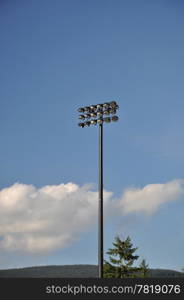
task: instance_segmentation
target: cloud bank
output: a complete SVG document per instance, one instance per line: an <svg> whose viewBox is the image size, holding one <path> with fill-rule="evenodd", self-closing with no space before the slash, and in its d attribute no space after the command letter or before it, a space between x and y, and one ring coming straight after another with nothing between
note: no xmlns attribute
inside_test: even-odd
<svg viewBox="0 0 184 300"><path fill-rule="evenodd" d="M81 233L85 231L97 222L97 214L98 192L90 190L91 186L87 185L80 187L73 183L48 186L37 188L31 185L16 183L15 184L0 191L0 249L9 250L22 250L26 252L37 253L53 250L64 247L78 239ZM105 203L111 197L112 193L104 191L104 197Z"/></svg>
<svg viewBox="0 0 184 300"><path fill-rule="evenodd" d="M21 251L29 253L42 253L53 250L60 249L78 240L81 234L85 232L95 224L97 224L98 212L98 191L93 191L91 185L85 185L81 187L76 184L71 183L56 185L50 185L40 188L30 185L15 183L14 185L0 190L0 249L8 251ZM123 215L131 213L145 213L149 215L155 213L158 208L163 204L170 201L174 201L180 198L184 192L184 179L180 179L162 184L149 184L142 188L130 188L125 190L119 199L113 199L113 192L104 191L104 207L107 214L118 215Z"/></svg>
<svg viewBox="0 0 184 300"><path fill-rule="evenodd" d="M125 190L118 204L119 207L123 213L142 212L150 215L156 212L157 209L164 203L176 200L180 198L184 192L184 179L179 179L163 184L149 184L142 188L130 188Z"/></svg>

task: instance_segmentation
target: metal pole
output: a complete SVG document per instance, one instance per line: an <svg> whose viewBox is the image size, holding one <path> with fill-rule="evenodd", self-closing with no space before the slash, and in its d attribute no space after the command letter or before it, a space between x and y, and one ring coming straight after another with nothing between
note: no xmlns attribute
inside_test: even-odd
<svg viewBox="0 0 184 300"><path fill-rule="evenodd" d="M103 278L103 123L101 124L99 124L99 213L99 218L98 223L99 221L98 228L98 260L99 274L99 278Z"/></svg>

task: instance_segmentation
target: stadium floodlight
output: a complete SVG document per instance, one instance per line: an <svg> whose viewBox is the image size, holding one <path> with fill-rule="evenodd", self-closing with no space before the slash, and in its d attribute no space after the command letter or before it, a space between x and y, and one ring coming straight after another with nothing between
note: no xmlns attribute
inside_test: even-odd
<svg viewBox="0 0 184 300"><path fill-rule="evenodd" d="M92 118L93 117L97 117L97 113L95 112L94 112L90 114Z"/></svg>
<svg viewBox="0 0 184 300"><path fill-rule="evenodd" d="M110 114L116 114L116 109L112 108L111 110L110 108Z"/></svg>
<svg viewBox="0 0 184 300"><path fill-rule="evenodd" d="M116 107L117 105L118 104L114 101L112 101L110 102L109 103L111 107Z"/></svg>
<svg viewBox="0 0 184 300"><path fill-rule="evenodd" d="M103 104L98 104L97 107L97 112L103 111Z"/></svg>
<svg viewBox="0 0 184 300"><path fill-rule="evenodd" d="M79 119L83 120L84 119L88 119L83 123L78 123L79 127L83 128L84 127L88 127L91 125L99 125L99 203L98 226L98 270L99 278L103 278L103 268L104 256L103 243L104 245L103 236L103 127L105 123L111 123L112 120L114 122L118 121L118 117L113 114L116 114L116 110L119 108L118 104L114 101L110 101L112 102L106 102L102 104L92 105L84 107L79 108L78 111L80 113L86 113L83 115L79 115ZM102 118L105 114L107 117Z"/></svg>
<svg viewBox="0 0 184 300"><path fill-rule="evenodd" d="M105 110L104 109L103 114L107 115L111 114L110 110L108 109L109 110Z"/></svg>
<svg viewBox="0 0 184 300"><path fill-rule="evenodd" d="M103 121L107 122L105 123L110 123L111 122L111 118L109 117L105 117L107 118L103 118Z"/></svg>
<svg viewBox="0 0 184 300"><path fill-rule="evenodd" d="M84 123L78 123L78 126L83 128L85 126Z"/></svg>
<svg viewBox="0 0 184 300"><path fill-rule="evenodd" d="M103 119L99 118L101 119L97 119L97 123L100 124L104 123L103 122Z"/></svg>
<svg viewBox="0 0 184 300"><path fill-rule="evenodd" d="M93 112L94 111L97 109L97 105L91 105L90 108Z"/></svg>
<svg viewBox="0 0 184 300"><path fill-rule="evenodd" d="M84 108L80 108L79 107L78 112L84 112L86 110Z"/></svg>
<svg viewBox="0 0 184 300"><path fill-rule="evenodd" d="M103 112L102 111L98 111L100 112L97 112L97 116L99 117L103 116Z"/></svg>
<svg viewBox="0 0 184 300"><path fill-rule="evenodd" d="M103 106L103 108L107 109L108 107L109 109L109 103L104 103Z"/></svg>
<svg viewBox="0 0 184 300"><path fill-rule="evenodd" d="M79 117L78 118L82 120L86 119L85 118L85 115L79 115Z"/></svg>
<svg viewBox="0 0 184 300"><path fill-rule="evenodd" d="M85 126L88 126L89 127L91 123L90 121L86 121L85 123L84 121Z"/></svg>
<svg viewBox="0 0 184 300"><path fill-rule="evenodd" d="M91 122L90 120L91 124L96 125L97 124L97 120L91 120Z"/></svg>
<svg viewBox="0 0 184 300"><path fill-rule="evenodd" d="M102 108L103 108L103 104L97 104L97 109Z"/></svg>
<svg viewBox="0 0 184 300"><path fill-rule="evenodd" d="M90 117L91 119L91 115L89 114L85 114L85 118L89 119Z"/></svg>
<svg viewBox="0 0 184 300"><path fill-rule="evenodd" d="M113 121L118 121L119 117L118 119L118 116L114 116L110 119Z"/></svg>
<svg viewBox="0 0 184 300"><path fill-rule="evenodd" d="M84 111L86 112L90 112L91 108L89 107L84 107Z"/></svg>

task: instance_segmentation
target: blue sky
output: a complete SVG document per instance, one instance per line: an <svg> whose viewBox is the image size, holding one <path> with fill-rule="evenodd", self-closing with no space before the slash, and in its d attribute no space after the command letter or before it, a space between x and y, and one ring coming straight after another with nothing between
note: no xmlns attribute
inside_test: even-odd
<svg viewBox="0 0 184 300"><path fill-rule="evenodd" d="M166 184L184 178L184 149L183 132L184 88L183 84L184 74L184 22L183 15L184 5L182 1L147 0L99 1L20 0L14 1L0 1L0 78L1 82L0 97L0 133L1 137L0 158L0 188L3 192L0 199L6 206L5 192L17 183L26 187L34 186L34 193L46 186L66 185L71 182L79 188L92 182L94 194L97 189L98 177L98 128L80 129L77 125L77 107L115 100L119 105L119 122L105 125L104 132L104 189L113 193L113 201L124 198L125 190L145 191L144 187L153 184L153 194L157 184ZM151 267L170 268L180 270L184 267L183 200L183 183L178 182L175 192L169 201L159 194L160 203L155 211L148 214L140 210L120 215L107 217L105 225L105 249L110 248L115 235L130 236L134 245L139 247L138 252L141 258L145 258ZM15 214L12 206L11 216L8 209L3 208L3 221L0 233L0 241L11 237L14 242L1 243L0 268L46 264L97 263L97 223L89 224L85 232L77 233L77 240L73 241L75 234L72 230L72 240L64 246L60 245L50 251L36 253L30 251L19 239L20 232L4 228L5 224L13 228L20 218L19 213ZM39 195L35 210L39 207ZM54 218L54 209L49 218ZM80 211L80 203L75 208ZM74 217L69 213L68 220ZM22 245L19 250L18 244Z"/></svg>

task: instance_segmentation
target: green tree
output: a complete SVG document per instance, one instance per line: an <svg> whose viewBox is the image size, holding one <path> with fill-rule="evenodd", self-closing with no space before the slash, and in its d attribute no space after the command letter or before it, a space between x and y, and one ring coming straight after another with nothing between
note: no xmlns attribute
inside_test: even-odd
<svg viewBox="0 0 184 300"><path fill-rule="evenodd" d="M184 268L181 269L182 273L181 271L181 276L184 277Z"/></svg>
<svg viewBox="0 0 184 300"><path fill-rule="evenodd" d="M118 278L133 277L137 277L137 272L142 270L138 267L133 267L134 261L138 259L139 257L138 255L134 255L134 254L138 248L133 248L130 237L128 236L124 241L119 238L119 236L115 236L115 241L113 244L114 248L110 248L107 252L108 253L110 262L106 261L105 260L104 269L104 277L113 277Z"/></svg>
<svg viewBox="0 0 184 300"><path fill-rule="evenodd" d="M145 259L142 259L142 260L139 266L140 270L140 277L148 277L149 275L149 271L148 266L150 265L147 264Z"/></svg>

